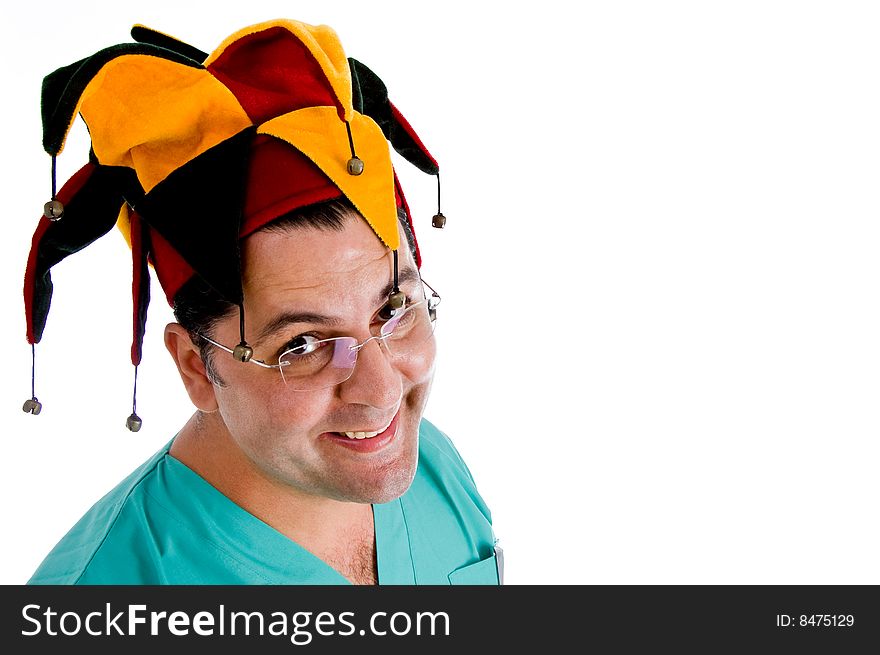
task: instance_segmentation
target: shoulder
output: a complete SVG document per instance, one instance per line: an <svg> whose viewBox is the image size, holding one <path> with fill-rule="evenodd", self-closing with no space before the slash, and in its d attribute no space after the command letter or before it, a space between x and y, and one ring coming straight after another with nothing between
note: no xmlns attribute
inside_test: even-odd
<svg viewBox="0 0 880 655"><path fill-rule="evenodd" d="M491 512L479 493L473 475L451 439L427 419L422 419L420 426L419 467L417 475L427 479L438 490L443 489L450 493L457 491L465 496L460 499L452 498L448 500L457 500L472 504L488 523L491 523Z"/></svg>
<svg viewBox="0 0 880 655"><path fill-rule="evenodd" d="M451 581L456 570L484 563L490 565L494 577L494 554L495 538L490 510L477 488L473 475L450 438L427 420L423 419L420 428L419 464L415 478L408 492L401 497L401 506L404 512L419 583L447 582L447 575Z"/></svg>
<svg viewBox="0 0 880 655"><path fill-rule="evenodd" d="M170 446L170 442L145 462L90 508L59 542L46 557L27 584L55 584L64 585L88 583L99 584L129 583L128 579L119 579L112 567L102 563L104 553L117 551L123 538L130 547L132 532L140 531L135 522L142 521L145 506L150 502L148 489L153 482ZM130 560L124 558L117 566L130 565ZM136 584L140 581L130 580Z"/></svg>
<svg viewBox="0 0 880 655"><path fill-rule="evenodd" d="M446 485L454 484L473 492L474 500L478 500L487 519L491 521L489 510L476 491L476 483L470 470L449 436L440 430L432 423L426 419L422 419L419 432L420 442L419 452L420 456L420 472L424 475L429 475Z"/></svg>

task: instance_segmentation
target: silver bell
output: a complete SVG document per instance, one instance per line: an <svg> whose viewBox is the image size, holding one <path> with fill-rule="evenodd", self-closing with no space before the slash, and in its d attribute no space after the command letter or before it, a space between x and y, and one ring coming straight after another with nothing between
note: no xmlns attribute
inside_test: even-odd
<svg viewBox="0 0 880 655"><path fill-rule="evenodd" d="M235 347L233 351L233 356L237 361L242 362L248 362L252 358L253 354L253 350L250 346L243 342Z"/></svg>
<svg viewBox="0 0 880 655"><path fill-rule="evenodd" d="M142 425L142 419L133 412L126 420L126 427L132 432L137 432L141 429Z"/></svg>
<svg viewBox="0 0 880 655"><path fill-rule="evenodd" d="M26 400L22 408L24 412L29 414L36 415L40 414L42 407L41 403L34 396L33 398Z"/></svg>
<svg viewBox="0 0 880 655"><path fill-rule="evenodd" d="M404 293L398 290L397 292L390 294L388 300L388 305L391 309L396 310L402 308L405 304L406 297Z"/></svg>
<svg viewBox="0 0 880 655"><path fill-rule="evenodd" d="M64 205L59 201L53 199L44 204L44 216L54 222L60 220L64 213Z"/></svg>
<svg viewBox="0 0 880 655"><path fill-rule="evenodd" d="M358 176L362 174L364 170L364 163L361 159L354 155L347 163L347 170L350 175L354 176Z"/></svg>

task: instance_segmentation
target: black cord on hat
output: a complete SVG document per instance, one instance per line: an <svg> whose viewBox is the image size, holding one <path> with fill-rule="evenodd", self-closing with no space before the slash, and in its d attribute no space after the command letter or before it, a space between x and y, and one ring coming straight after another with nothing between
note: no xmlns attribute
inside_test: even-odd
<svg viewBox="0 0 880 655"><path fill-rule="evenodd" d="M239 303L240 325L240 342L233 350L233 357L240 362L247 362L253 357L253 348L246 342L245 335L245 320L243 303Z"/></svg>
<svg viewBox="0 0 880 655"><path fill-rule="evenodd" d="M386 319L394 316L396 312L404 307L406 298L405 294L399 290L398 254L398 250L392 250L393 260L393 279L392 290L389 295L387 303L383 309L382 314Z"/></svg>
<svg viewBox="0 0 880 655"><path fill-rule="evenodd" d="M364 168L364 163L356 154L350 125L348 121L345 121L351 153L351 157L347 163L347 170L350 175L357 176L362 175Z"/></svg>
<svg viewBox="0 0 880 655"><path fill-rule="evenodd" d="M31 379L32 385L32 397L35 397L35 344L32 344L32 381Z"/></svg>
<svg viewBox="0 0 880 655"><path fill-rule="evenodd" d="M136 414L136 399L138 366L135 364L134 373L134 382L133 395L132 414L126 419L126 426L130 431L135 432L139 431L142 426L142 419Z"/></svg>
<svg viewBox="0 0 880 655"><path fill-rule="evenodd" d="M438 207L437 214L433 217L432 222L432 226L436 228L444 228L446 221L446 217L442 213L440 207L440 176L439 171L436 173L437 185L437 193Z"/></svg>
<svg viewBox="0 0 880 655"><path fill-rule="evenodd" d="M51 179L52 185L52 191L51 200L44 205L44 216L53 222L60 220L64 212L63 204L56 198L57 179L56 174L56 156L52 155Z"/></svg>
<svg viewBox="0 0 880 655"><path fill-rule="evenodd" d="M42 406L35 395L35 344L32 344L32 378L31 380L32 394L31 398L24 403L23 408L23 412L37 415L40 413Z"/></svg>

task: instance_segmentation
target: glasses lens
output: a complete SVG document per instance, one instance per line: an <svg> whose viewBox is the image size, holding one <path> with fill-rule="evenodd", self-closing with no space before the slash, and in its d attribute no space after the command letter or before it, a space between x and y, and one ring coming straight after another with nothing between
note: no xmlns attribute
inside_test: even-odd
<svg viewBox="0 0 880 655"><path fill-rule="evenodd" d="M390 353L398 357L407 356L417 351L432 337L436 321L427 300L423 300L409 306L383 324L380 333Z"/></svg>
<svg viewBox="0 0 880 655"><path fill-rule="evenodd" d="M357 360L357 341L351 337L336 338L312 341L287 351L279 357L280 370L285 383L295 390L314 390L333 386L346 380L351 374Z"/></svg>
<svg viewBox="0 0 880 655"><path fill-rule="evenodd" d="M302 343L282 354L278 360L283 381L293 390L308 391L331 387L343 382L350 377L356 364L358 351L364 346L352 337L339 337L327 339L315 339L303 336ZM378 335L373 336L384 342L388 352L394 358L405 358L421 353L424 346L433 336L436 315L433 311L437 302L432 299L418 302L408 306L383 324Z"/></svg>

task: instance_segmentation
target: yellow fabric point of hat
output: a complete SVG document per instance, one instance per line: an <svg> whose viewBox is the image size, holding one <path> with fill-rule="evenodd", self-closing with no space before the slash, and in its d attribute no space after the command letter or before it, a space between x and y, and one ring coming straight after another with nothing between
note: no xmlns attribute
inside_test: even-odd
<svg viewBox="0 0 880 655"><path fill-rule="evenodd" d="M365 172L361 175L355 176L348 174L347 165L350 153L346 130L332 107L309 107L285 114L266 122L258 128L258 133L267 134L286 141L313 161L352 202L384 244L392 250L397 249L399 244L393 174L387 141L378 125L369 117L354 111L350 125L359 156L365 163ZM340 122L337 130L328 130L327 125L335 121Z"/></svg>
<svg viewBox="0 0 880 655"><path fill-rule="evenodd" d="M143 188L147 193L172 172L200 154L249 126L252 122L231 91L206 70L187 66L155 57L131 55L120 57L106 65L87 86L80 102L80 111L89 128L94 152L101 164L112 166L124 166L134 169Z"/></svg>

